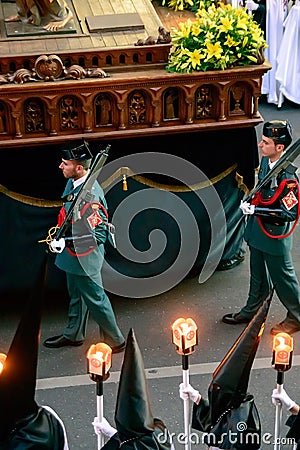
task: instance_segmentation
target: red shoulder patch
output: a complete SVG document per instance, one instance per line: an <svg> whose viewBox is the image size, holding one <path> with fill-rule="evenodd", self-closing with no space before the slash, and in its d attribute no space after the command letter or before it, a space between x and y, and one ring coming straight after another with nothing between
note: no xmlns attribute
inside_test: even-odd
<svg viewBox="0 0 300 450"><path fill-rule="evenodd" d="M93 229L98 225L102 223L103 221L100 215L96 209L91 215L87 217L87 220L91 228Z"/></svg>
<svg viewBox="0 0 300 450"><path fill-rule="evenodd" d="M285 207L289 210L293 208L294 206L298 204L298 200L293 191L291 191L284 197L283 197L282 201Z"/></svg>

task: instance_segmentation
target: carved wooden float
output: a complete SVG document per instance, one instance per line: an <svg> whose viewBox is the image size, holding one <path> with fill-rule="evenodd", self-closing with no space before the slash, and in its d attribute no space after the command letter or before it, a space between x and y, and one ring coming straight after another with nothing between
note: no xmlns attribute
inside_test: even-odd
<svg viewBox="0 0 300 450"><path fill-rule="evenodd" d="M169 73L165 70L170 44L103 50L97 53L54 55L42 55L33 61L19 61L15 72L0 76L0 126L1 146L10 147L40 144L46 137L48 143L81 138L94 139L107 138L111 139L165 133L173 133L230 128L253 127L262 121L258 108L258 100L261 94L262 77L270 68L270 63L240 67L221 71L195 72L191 74Z"/></svg>

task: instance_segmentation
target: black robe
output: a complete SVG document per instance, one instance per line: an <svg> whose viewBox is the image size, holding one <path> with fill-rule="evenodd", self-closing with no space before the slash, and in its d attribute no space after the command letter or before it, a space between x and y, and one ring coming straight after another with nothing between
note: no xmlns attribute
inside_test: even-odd
<svg viewBox="0 0 300 450"><path fill-rule="evenodd" d="M63 450L65 441L63 429L59 421L56 417L43 407L39 407L35 413L17 422L14 428L5 440L0 443L1 450Z"/></svg>
<svg viewBox="0 0 300 450"><path fill-rule="evenodd" d="M237 408L229 407L212 423L211 416L211 408L208 400L202 399L198 405L194 403L192 421L192 427L197 430L205 433L203 440L205 444L223 449L250 450L255 450L260 448L261 440L261 427L258 412L252 395L247 395L243 402Z"/></svg>
<svg viewBox="0 0 300 450"><path fill-rule="evenodd" d="M287 419L286 425L290 427L290 429L288 432L286 437L295 439L295 442L297 442L297 450L300 450L300 413L299 411L298 415L293 415L289 416L288 421Z"/></svg>

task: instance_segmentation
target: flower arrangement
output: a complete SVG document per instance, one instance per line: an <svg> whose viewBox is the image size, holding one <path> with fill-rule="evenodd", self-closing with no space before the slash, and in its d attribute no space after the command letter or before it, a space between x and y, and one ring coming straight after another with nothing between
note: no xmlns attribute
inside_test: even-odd
<svg viewBox="0 0 300 450"><path fill-rule="evenodd" d="M173 9L176 11L190 10L195 12L201 7L207 8L212 5L216 3L216 0L163 0L155 0L163 6L167 6L171 9Z"/></svg>
<svg viewBox="0 0 300 450"><path fill-rule="evenodd" d="M239 65L247 65L259 62L260 51L267 47L263 32L257 23L249 16L244 8L234 8L229 4L219 3L219 6L212 5L206 9L201 7L196 14L195 22L189 19L185 22L180 24L180 30L172 29L172 40L173 46L170 53L168 63L166 69L170 72L184 72L189 73L193 71L222 70Z"/></svg>

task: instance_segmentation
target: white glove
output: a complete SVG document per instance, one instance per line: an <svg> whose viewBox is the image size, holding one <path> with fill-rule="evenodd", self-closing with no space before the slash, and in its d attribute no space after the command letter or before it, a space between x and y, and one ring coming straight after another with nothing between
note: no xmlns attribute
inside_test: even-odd
<svg viewBox="0 0 300 450"><path fill-rule="evenodd" d="M51 241L50 245L52 250L56 253L60 253L64 250L65 246L65 239L63 238L61 238L58 240L55 239Z"/></svg>
<svg viewBox="0 0 300 450"><path fill-rule="evenodd" d="M254 214L255 210L255 205L251 205L251 204L247 202L241 201L240 206L241 211L242 209L243 214L247 215L251 215Z"/></svg>
<svg viewBox="0 0 300 450"><path fill-rule="evenodd" d="M187 387L184 387L184 385L182 382L179 387L179 394L181 399L184 400L189 399L194 402L196 403L198 400L200 396L199 391L195 390L189 383Z"/></svg>
<svg viewBox="0 0 300 450"><path fill-rule="evenodd" d="M279 403L280 403L288 410L290 410L295 404L295 402L291 399L283 388L282 388L280 393L279 394L278 389L274 389L273 391L272 398L272 403L275 405Z"/></svg>
<svg viewBox="0 0 300 450"><path fill-rule="evenodd" d="M246 2L246 6L245 6L247 10L252 11L254 11L258 9L259 5L259 4L256 3L252 0L247 0Z"/></svg>
<svg viewBox="0 0 300 450"><path fill-rule="evenodd" d="M117 430L109 424L109 423L104 417L102 421L101 420L100 422L98 417L95 417L93 422L92 423L92 424L94 427L95 434L100 435L102 434L110 438L111 437L116 433L117 433Z"/></svg>

